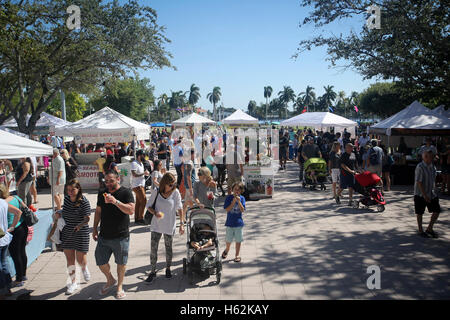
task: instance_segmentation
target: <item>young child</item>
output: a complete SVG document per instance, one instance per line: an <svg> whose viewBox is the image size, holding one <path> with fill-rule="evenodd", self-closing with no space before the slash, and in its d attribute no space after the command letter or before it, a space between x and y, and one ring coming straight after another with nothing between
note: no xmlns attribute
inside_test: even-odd
<svg viewBox="0 0 450 320"><path fill-rule="evenodd" d="M191 245L196 251L201 250L212 246L213 244L214 239L214 235L210 232L207 231L213 231L211 227L209 225L205 224L200 224L199 226L199 230L200 230L196 236L194 233L191 233Z"/></svg>
<svg viewBox="0 0 450 320"><path fill-rule="evenodd" d="M222 254L222 258L226 259L232 242L235 241L236 243L236 255L234 261L237 262L241 262L241 257L239 256L242 240L243 242L243 229L244 223L242 218L242 214L245 210L245 198L241 194L244 190L244 184L241 182L235 182L232 187L232 194L227 196L224 203L224 208L227 212L227 217L225 225L226 227L226 249Z"/></svg>

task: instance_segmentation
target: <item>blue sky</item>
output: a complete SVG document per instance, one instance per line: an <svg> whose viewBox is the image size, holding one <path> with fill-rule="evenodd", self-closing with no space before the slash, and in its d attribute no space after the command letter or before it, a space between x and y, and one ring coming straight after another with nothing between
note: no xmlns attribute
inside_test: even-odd
<svg viewBox="0 0 450 320"><path fill-rule="evenodd" d="M343 90L348 96L351 91L362 91L375 81L363 81L361 76L355 72L329 68L325 48L318 48L303 54L296 61L290 57L295 53L299 41L323 32L336 34L345 33L352 29L357 31L361 30L365 19L361 18L336 23L324 30L316 30L311 26L299 28L299 24L308 13L308 9L300 7L299 0L230 0L224 1L208 0L155 0L141 2L157 10L159 24L167 27L166 36L173 42L166 47L173 55L172 64L177 67L177 71L170 69L143 71L140 77L148 77L155 88L156 96L178 90L187 91L193 82L200 87L201 97L198 106L207 109L213 109L206 96L216 86L221 86L223 106L246 109L249 101L264 102L263 87L270 84L273 89L272 99L287 84L297 93L304 91L307 85L314 87L317 95L323 94L325 85L334 85L336 92Z"/></svg>

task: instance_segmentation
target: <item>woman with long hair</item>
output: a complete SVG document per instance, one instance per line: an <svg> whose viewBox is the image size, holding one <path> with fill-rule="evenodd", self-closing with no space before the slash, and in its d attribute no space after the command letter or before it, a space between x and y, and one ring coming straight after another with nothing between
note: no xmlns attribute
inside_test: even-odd
<svg viewBox="0 0 450 320"><path fill-rule="evenodd" d="M336 187L338 182L339 182L340 170L341 145L339 141L335 141L332 145L329 157L328 165L329 171L330 176L331 174L332 180L333 199L336 199L337 193Z"/></svg>
<svg viewBox="0 0 450 320"><path fill-rule="evenodd" d="M28 156L27 158L22 158L21 161L16 170L16 177L15 175L16 180L17 192L18 196L26 203L26 207L32 204L32 198L30 190L33 180L33 172L34 172L31 160Z"/></svg>
<svg viewBox="0 0 450 320"><path fill-rule="evenodd" d="M117 164L115 161L114 155L107 155L107 157L105 162L103 165L104 172L106 172L112 170L118 173L119 173L118 166L117 168Z"/></svg>
<svg viewBox="0 0 450 320"><path fill-rule="evenodd" d="M151 172L152 190L159 188L161 180L167 169L162 167L162 162L159 160L155 160L154 163L154 169L152 173Z"/></svg>
<svg viewBox="0 0 450 320"><path fill-rule="evenodd" d="M28 234L28 228L24 221L24 217L21 213L20 208L21 204L24 205L23 201L17 196L11 196L8 188L4 185L0 185L0 199L5 200L8 204L8 212L7 221L8 229L12 238L11 242L9 244L9 252L14 264L16 272L16 281L10 286L15 287L22 287L26 281L27 257L25 248ZM20 214L16 213L20 210Z"/></svg>
<svg viewBox="0 0 450 320"><path fill-rule="evenodd" d="M147 203L146 207L150 213L154 215L150 226L151 234L151 249L150 253L151 271L148 277L145 281L151 283L156 275L157 254L159 242L163 234L166 252L166 278L172 278L170 267L172 262L172 244L176 229L176 217L178 212L180 219L180 225L179 230L180 234L184 234L184 220L180 193L176 187L176 177L171 173L166 173L162 178L159 185L159 189L155 189Z"/></svg>
<svg viewBox="0 0 450 320"><path fill-rule="evenodd" d="M87 267L87 255L89 248L89 229L88 225L90 218L90 212L91 208L88 200L83 194L80 183L75 178L67 183L67 196L65 196L61 213L56 213L57 217L64 220L65 225L61 232L62 248L66 257L68 273L71 278L71 282L67 287L66 294L70 295L78 289L78 284L76 283L75 270L76 272L75 260L81 266L83 275L86 282L90 280L90 274Z"/></svg>
<svg viewBox="0 0 450 320"><path fill-rule="evenodd" d="M63 158L65 164L66 180L67 181L69 181L76 178L77 176L77 171L78 165L77 163L72 157L67 149L62 149L60 153L62 158Z"/></svg>

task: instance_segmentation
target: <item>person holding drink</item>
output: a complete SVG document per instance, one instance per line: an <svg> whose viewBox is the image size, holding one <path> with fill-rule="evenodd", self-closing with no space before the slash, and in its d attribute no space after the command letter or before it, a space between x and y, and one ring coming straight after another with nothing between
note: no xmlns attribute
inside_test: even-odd
<svg viewBox="0 0 450 320"><path fill-rule="evenodd" d="M148 277L145 281L150 284L156 276L157 253L160 239L164 234L164 239L166 255L166 278L171 278L172 276L170 268L171 266L173 253L172 250L173 237L176 231L176 217L178 212L180 219L180 224L179 231L181 235L184 234L184 222L183 207L180 193L177 188L175 176L171 173L166 173L162 178L159 185L159 189L155 189L152 193L146 205L146 209L155 216L150 225L151 237L151 246L150 257L151 271Z"/></svg>
<svg viewBox="0 0 450 320"><path fill-rule="evenodd" d="M199 181L196 181L194 185L194 200L195 204L201 208L208 207L214 208L214 203L215 195L217 191L217 186L216 182L212 178L210 169L206 167L201 167L198 172Z"/></svg>

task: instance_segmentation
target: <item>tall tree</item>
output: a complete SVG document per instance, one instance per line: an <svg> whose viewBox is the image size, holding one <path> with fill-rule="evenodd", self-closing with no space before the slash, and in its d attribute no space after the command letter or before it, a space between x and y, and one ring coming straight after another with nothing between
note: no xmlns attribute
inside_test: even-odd
<svg viewBox="0 0 450 320"><path fill-rule="evenodd" d="M148 107L154 104L154 98L153 93L154 87L150 84L150 80L146 78L143 79L135 78L116 79L112 78L105 82L102 94L92 99L91 104L96 111L106 106L134 119L141 121L147 119Z"/></svg>
<svg viewBox="0 0 450 320"><path fill-rule="evenodd" d="M290 86L284 86L283 90L278 93L279 98L280 102L284 105L285 111L285 118L287 118L288 110L288 103L291 102L295 102L296 95L295 94L293 90Z"/></svg>
<svg viewBox="0 0 450 320"><path fill-rule="evenodd" d="M336 92L333 90L334 86L329 86L324 87L325 92L323 96L323 102L325 105L326 110L324 111L328 111L328 107L333 105L332 104L337 96Z"/></svg>
<svg viewBox="0 0 450 320"><path fill-rule="evenodd" d="M107 75L123 75L133 72L170 66L170 55L164 47L169 41L164 34L164 29L157 24L156 12L150 7L140 5L137 0L115 1L76 0L81 12L81 29L70 30L66 25L69 15L66 11L73 1L34 0L36 1L0 1L0 124L10 116L14 117L21 132L32 133L39 116L49 105L61 89L67 92L77 91L84 94L94 86L99 86ZM26 116L29 111L31 115L27 125Z"/></svg>
<svg viewBox="0 0 450 320"><path fill-rule="evenodd" d="M66 111L66 120L71 122L75 122L82 119L88 107L85 99L79 93L75 92L71 92L65 95ZM46 112L55 116L60 117L62 116L61 105L61 99L54 99L47 108Z"/></svg>
<svg viewBox="0 0 450 320"><path fill-rule="evenodd" d="M199 100L201 96L200 93L200 88L196 86L194 85L196 84L192 84L189 91L187 92L186 93L186 94L189 93L188 100L189 105L192 107L192 112L195 112L195 106Z"/></svg>
<svg viewBox="0 0 450 320"><path fill-rule="evenodd" d="M216 104L220 101L221 97L221 88L217 86L215 87L214 87L212 92L210 93L208 93L207 98L213 105L213 117L214 121L217 121L216 106Z"/></svg>
<svg viewBox="0 0 450 320"><path fill-rule="evenodd" d="M315 103L316 99L316 95L314 91L313 92L314 88L308 85L305 91L298 94L303 97L301 98L303 99L301 103L307 108L307 111L309 111L310 106L311 106Z"/></svg>
<svg viewBox="0 0 450 320"><path fill-rule="evenodd" d="M267 120L267 108L269 105L269 100L272 94L273 90L271 86L265 86L264 89L264 98L266 98L266 104L265 117L266 122Z"/></svg>
<svg viewBox="0 0 450 320"><path fill-rule="evenodd" d="M334 34L326 35L322 34L311 39L301 41L296 56L313 47L324 46L332 66L336 66L340 62L344 62L340 67L356 69L365 79L379 78L396 81L399 87L407 93L415 92L415 96L427 101L434 100L438 103L448 103L450 99L450 66L449 59L450 45L449 32L450 18L448 1L434 0L411 1L407 0L391 0L375 1L369 0L347 1L321 0L301 0L301 6L313 9L303 21L300 26L312 24L318 29L338 21L345 23L345 19L368 18L367 8L373 4L379 5L381 12L381 28L370 30L365 24L361 24L361 30L356 32L350 31L346 36L342 32L339 37Z"/></svg>
<svg viewBox="0 0 450 320"><path fill-rule="evenodd" d="M178 91L174 92L172 91L170 96L168 100L168 104L170 108L171 113L170 115L170 119L172 119L172 115L177 114L177 112L182 112L180 113L184 112L178 110L184 110L185 107L187 102L186 99L185 93L182 92L184 91Z"/></svg>
<svg viewBox="0 0 450 320"><path fill-rule="evenodd" d="M253 116L257 116L257 104L254 100L250 100L252 101L249 101L247 108L249 115Z"/></svg>

